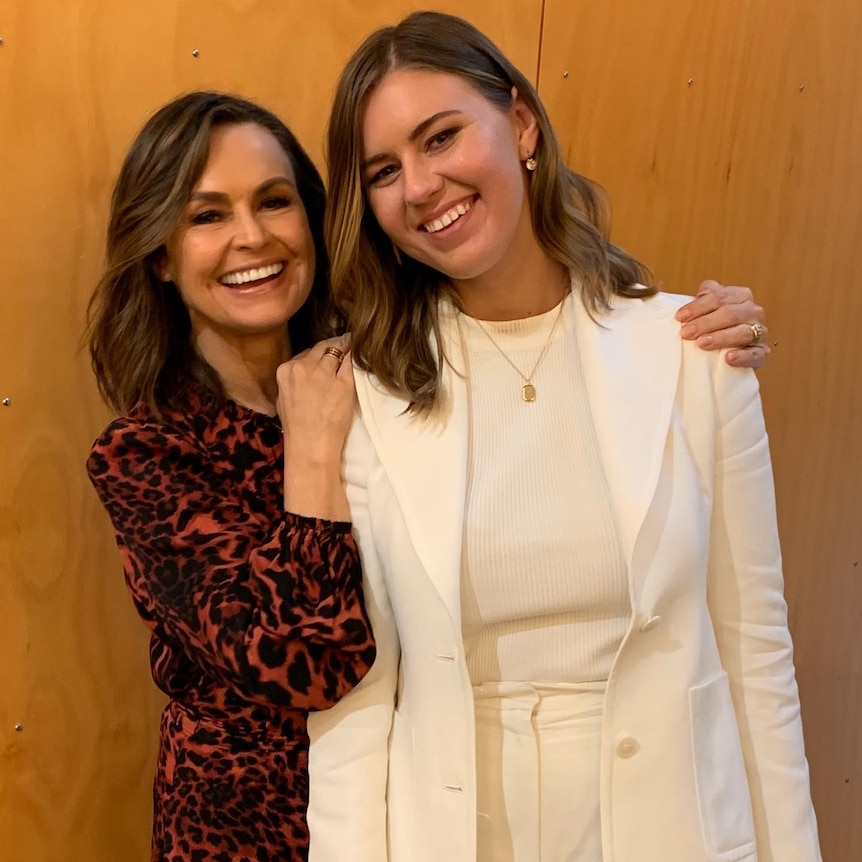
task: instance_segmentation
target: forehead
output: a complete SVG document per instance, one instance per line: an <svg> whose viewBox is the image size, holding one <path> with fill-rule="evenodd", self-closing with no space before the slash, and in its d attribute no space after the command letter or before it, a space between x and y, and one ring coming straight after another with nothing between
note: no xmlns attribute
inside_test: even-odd
<svg viewBox="0 0 862 862"><path fill-rule="evenodd" d="M244 180L250 185L256 185L262 181L277 176L284 176L295 184L295 173L290 158L270 131L254 123L243 123L217 127L211 133L207 161L196 185L197 189L220 184L243 184Z"/></svg>
<svg viewBox="0 0 862 862"><path fill-rule="evenodd" d="M439 112L446 111L456 111L473 114L499 109L466 79L456 74L431 70L415 69L396 69L387 73L375 87L367 101L363 117L363 140L366 152L383 143L382 138L394 135L409 135L418 123Z"/></svg>

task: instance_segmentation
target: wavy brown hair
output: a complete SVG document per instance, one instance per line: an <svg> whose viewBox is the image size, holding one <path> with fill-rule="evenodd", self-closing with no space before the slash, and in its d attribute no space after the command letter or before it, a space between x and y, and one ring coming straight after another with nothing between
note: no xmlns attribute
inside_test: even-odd
<svg viewBox="0 0 862 862"><path fill-rule="evenodd" d="M328 284L328 263L323 236L325 189L318 170L291 131L273 113L250 101L218 92L194 92L176 98L155 112L136 136L123 163L113 191L107 234L106 260L103 273L89 302L86 339L99 389L106 401L122 414L143 401L159 416L162 409L179 406L190 380L204 384L217 402L223 395L221 381L213 368L193 349L189 315L174 284L158 279L155 267L165 253L165 241L177 225L190 196L206 165L213 131L224 126L253 123L269 131L280 144L293 167L315 247L315 273L309 297L287 324L292 350L297 353L337 330L340 317L334 316Z"/></svg>
<svg viewBox="0 0 862 862"><path fill-rule="evenodd" d="M545 252L581 279L581 297L593 315L607 309L612 295L643 296L656 292L636 285L650 282L648 269L609 241L609 219L603 193L595 184L566 167L552 125L534 87L487 37L464 19L438 12L415 12L395 26L381 28L370 35L350 58L338 82L326 139L331 201L325 220L334 298L348 317L354 362L362 369L373 373L388 390L409 400L412 411L427 413L436 403L443 360L437 311L439 297L445 292L458 303L444 275L396 250L377 222L367 202L361 167L364 113L370 97L389 70L415 68L458 75L503 112L513 105L513 88L536 117L540 132L535 156L538 168L529 177L528 192L533 230Z"/></svg>

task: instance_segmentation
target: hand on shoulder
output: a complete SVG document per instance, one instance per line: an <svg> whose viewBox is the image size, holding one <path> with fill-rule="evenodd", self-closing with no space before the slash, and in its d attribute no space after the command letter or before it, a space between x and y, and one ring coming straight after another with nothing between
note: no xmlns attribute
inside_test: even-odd
<svg viewBox="0 0 862 862"><path fill-rule="evenodd" d="M278 411L284 432L286 448L314 457L325 457L335 452L339 457L354 415L355 403L355 390L347 336L340 336L319 343L282 364L277 371L278 393Z"/></svg>
<svg viewBox="0 0 862 862"><path fill-rule="evenodd" d="M285 510L303 515L342 521L350 519L341 473L342 458L345 442L355 414L356 397L347 337L325 340L284 363L277 369L278 409L284 435L285 482L284 495Z"/></svg>
<svg viewBox="0 0 862 862"><path fill-rule="evenodd" d="M770 350L767 340L768 331L764 323L764 309L756 303L750 288L742 286L723 285L713 280L707 280L700 284L698 293L694 299L680 308L676 316L682 324L681 335L684 339L693 341L704 350L729 349L725 359L731 366L759 369L766 363Z"/></svg>

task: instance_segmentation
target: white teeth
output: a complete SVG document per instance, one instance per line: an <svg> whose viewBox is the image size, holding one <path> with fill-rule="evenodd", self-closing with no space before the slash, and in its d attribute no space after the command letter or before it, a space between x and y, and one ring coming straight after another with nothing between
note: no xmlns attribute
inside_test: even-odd
<svg viewBox="0 0 862 862"><path fill-rule="evenodd" d="M253 268L243 271L228 273L219 280L226 285L240 285L267 278L280 273L284 267L284 263L276 263L266 266L257 268Z"/></svg>
<svg viewBox="0 0 862 862"><path fill-rule="evenodd" d="M455 206L445 213L439 218L422 226L426 232L433 233L439 231L448 226L468 211L472 207L472 202L460 203Z"/></svg>

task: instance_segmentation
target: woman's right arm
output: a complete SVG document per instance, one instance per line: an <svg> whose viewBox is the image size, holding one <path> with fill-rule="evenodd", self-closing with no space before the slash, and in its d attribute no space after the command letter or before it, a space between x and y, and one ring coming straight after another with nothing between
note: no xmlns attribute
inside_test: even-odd
<svg viewBox="0 0 862 862"><path fill-rule="evenodd" d="M365 600L377 645L377 659L365 679L333 708L309 716L308 729L311 740L309 761L310 789L308 820L311 837L309 862L384 862L388 859L386 796L388 765L388 738L393 714L399 657L398 637L379 559L376 554L368 496L368 472L376 463L376 455L361 420L356 420L347 442L345 471L352 522L359 541L363 567Z"/></svg>

